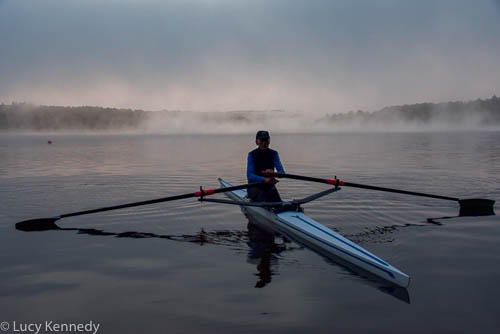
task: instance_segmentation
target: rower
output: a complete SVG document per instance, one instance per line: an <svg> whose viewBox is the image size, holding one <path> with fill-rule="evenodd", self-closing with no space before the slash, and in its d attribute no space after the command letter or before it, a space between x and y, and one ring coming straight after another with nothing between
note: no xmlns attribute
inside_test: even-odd
<svg viewBox="0 0 500 334"><path fill-rule="evenodd" d="M259 147L248 153L247 170L247 178L249 183L262 183L262 186L250 188L248 190L248 196L252 201L259 202L282 202L281 198L275 186L278 181L275 177L266 176L266 173L274 173L276 168L278 173L284 173L284 169L280 160L278 152L269 148L270 140L270 136L268 131L258 131L256 135L256 144Z"/></svg>

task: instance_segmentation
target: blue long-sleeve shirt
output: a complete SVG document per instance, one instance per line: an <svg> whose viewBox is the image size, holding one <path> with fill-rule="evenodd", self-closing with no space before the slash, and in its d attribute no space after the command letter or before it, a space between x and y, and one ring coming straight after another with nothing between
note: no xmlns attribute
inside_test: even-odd
<svg viewBox="0 0 500 334"><path fill-rule="evenodd" d="M264 177L262 176L256 175L254 172L254 159L251 153L248 154L247 167L247 178L249 183L260 183L264 181ZM285 173L283 166L280 160L279 155L277 151L275 151L274 160L274 167L278 173Z"/></svg>

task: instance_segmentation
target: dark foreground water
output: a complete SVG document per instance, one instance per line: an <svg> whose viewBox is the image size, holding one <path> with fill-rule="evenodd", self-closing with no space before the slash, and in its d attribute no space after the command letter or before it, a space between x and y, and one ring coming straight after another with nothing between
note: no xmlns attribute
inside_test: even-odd
<svg viewBox="0 0 500 334"><path fill-rule="evenodd" d="M58 221L59 230L24 232L13 228L17 221L195 191L199 186L218 187L217 176L237 184L245 182L246 153L252 149L253 136L155 136L127 135L93 136L37 135L25 136L1 135L0 142L0 320L9 333L23 325L51 322L62 324L99 324L99 333L148 333L333 332L413 332L482 333L500 331L500 287L500 221L497 216L436 219L441 225L427 223L428 218L458 215L458 205L452 202L347 188L304 207L309 216L350 238L411 276L411 286L402 294L394 294L309 250L279 238L257 237L238 207L185 200L65 219ZM348 181L461 197L500 198L500 133L465 133L448 133L293 135L273 135L272 147L278 149L287 172L325 177L337 176ZM282 180L278 186L284 198L299 198L323 189L321 185Z"/></svg>

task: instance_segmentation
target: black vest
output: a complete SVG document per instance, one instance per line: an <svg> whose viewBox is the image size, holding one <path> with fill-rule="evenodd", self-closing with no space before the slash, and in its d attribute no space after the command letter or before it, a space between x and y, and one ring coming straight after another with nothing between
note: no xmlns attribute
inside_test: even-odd
<svg viewBox="0 0 500 334"><path fill-rule="evenodd" d="M261 175L261 172L268 169L274 170L275 165L274 163L276 151L271 149L261 150L258 148L250 152L253 158L254 162L254 174Z"/></svg>

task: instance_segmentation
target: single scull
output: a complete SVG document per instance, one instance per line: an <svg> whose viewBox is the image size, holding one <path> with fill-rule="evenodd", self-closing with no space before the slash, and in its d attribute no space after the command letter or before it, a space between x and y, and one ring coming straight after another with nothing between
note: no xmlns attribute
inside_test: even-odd
<svg viewBox="0 0 500 334"><path fill-rule="evenodd" d="M310 218L300 211L288 211L276 213L266 207L241 205L241 210L256 223L265 229L277 232L287 237L319 252L326 255L332 255L341 259L379 277L387 281L402 287L408 287L410 279L407 275L383 260L344 237ZM231 199L236 202L250 202L247 198L247 191L244 189L224 193ZM233 185L219 178L220 184L224 187L232 187Z"/></svg>

